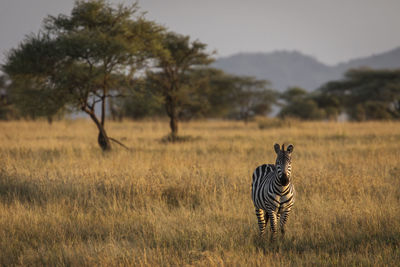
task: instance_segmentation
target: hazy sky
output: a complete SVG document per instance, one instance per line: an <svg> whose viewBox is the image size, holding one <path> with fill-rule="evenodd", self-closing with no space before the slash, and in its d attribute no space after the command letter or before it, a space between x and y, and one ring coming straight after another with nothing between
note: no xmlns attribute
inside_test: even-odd
<svg viewBox="0 0 400 267"><path fill-rule="evenodd" d="M147 11L146 17L159 23L176 32L188 35L207 44L210 51L217 50L217 56L225 56L240 52L269 52L277 50L296 50L314 57L325 63L333 64L351 59L370 55L390 50L400 45L400 36L399 32L400 20L400 0L138 0L142 11ZM25 35L39 30L43 18L48 14L55 15L60 13L69 14L74 4L74 0L0 0L0 64L4 59L4 53L9 49L18 45L23 39ZM124 1L112 0L113 3L132 3L136 1Z"/></svg>

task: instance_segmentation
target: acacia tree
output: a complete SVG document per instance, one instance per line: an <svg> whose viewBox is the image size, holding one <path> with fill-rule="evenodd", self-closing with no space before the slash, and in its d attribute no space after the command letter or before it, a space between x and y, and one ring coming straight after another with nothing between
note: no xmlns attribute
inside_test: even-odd
<svg viewBox="0 0 400 267"><path fill-rule="evenodd" d="M177 34L172 32L167 32L162 40L162 45L166 52L159 55L156 60L156 69L147 73L147 75L153 88L160 91L163 96L167 115L170 119L171 137L172 142L176 140L178 136L178 120L180 111L185 104L190 99L189 95L193 90L188 74L193 68L210 64L213 60L206 51L205 53L206 45L198 41L190 42L190 37Z"/></svg>
<svg viewBox="0 0 400 267"><path fill-rule="evenodd" d="M22 98L29 97L31 106L38 107L41 103L35 100L35 93L55 99L55 110L70 105L81 110L89 115L98 128L98 142L102 150L111 150L110 140L117 141L108 136L105 128L106 102L107 98L117 95L121 96L137 70L143 67L145 62L153 54L162 54L160 43L162 28L138 15L138 8L136 4L129 6L119 5L115 8L102 0L85 2L77 1L70 15L49 16L44 21L44 27L38 35L29 35L19 47L10 51L3 69L15 81L23 81L30 84L29 88L21 89ZM97 104L101 106L99 115L94 111ZM26 94L25 89L34 94Z"/></svg>

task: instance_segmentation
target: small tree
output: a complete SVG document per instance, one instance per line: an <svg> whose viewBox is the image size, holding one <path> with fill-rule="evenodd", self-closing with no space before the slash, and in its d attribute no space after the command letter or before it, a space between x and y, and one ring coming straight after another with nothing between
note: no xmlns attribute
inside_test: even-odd
<svg viewBox="0 0 400 267"><path fill-rule="evenodd" d="M60 15L56 17L50 16L45 19L44 28L37 36L30 35L17 49L12 49L3 68L5 72L9 74L13 81L30 85L21 87L21 98L29 100L29 104L34 109L39 107L41 103L35 96L41 95L40 100L46 99L46 107L55 102L51 107L52 112L69 105L79 109L88 114L99 130L98 143L103 150L111 150L111 144L105 128L106 104L107 98L117 95L122 95L128 84L137 70L143 67L145 62L155 51L160 50L159 40L161 28L153 23L145 20L140 16L133 17L138 12L137 4L127 7L120 5L116 9L102 0L86 2L77 1L70 16ZM96 114L95 109L96 104L100 104L100 115Z"/></svg>
<svg viewBox="0 0 400 267"><path fill-rule="evenodd" d="M190 42L190 37L177 34L169 31L163 38L162 44L167 53L159 54L156 65L157 69L147 73L152 88L159 91L163 95L166 112L170 120L171 136L171 140L176 141L178 134L178 118L182 108L189 99L188 97L193 89L188 78L188 74L193 68L201 66L207 65L213 61L208 53L205 52L206 45L198 41Z"/></svg>

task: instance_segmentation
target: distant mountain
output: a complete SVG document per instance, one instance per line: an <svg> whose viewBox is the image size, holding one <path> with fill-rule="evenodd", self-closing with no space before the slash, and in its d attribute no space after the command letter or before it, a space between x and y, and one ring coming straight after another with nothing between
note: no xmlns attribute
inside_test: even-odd
<svg viewBox="0 0 400 267"><path fill-rule="evenodd" d="M291 52L285 51L281 51L269 53L243 53L237 54L227 57L217 59L212 66L223 70L228 73L239 75L253 76L259 79L264 79L269 80L272 84L272 88L283 91L292 86L298 86L310 91L316 89L328 81L340 79L347 70L351 68L366 67L380 69L385 68L389 69L400 68L400 47L388 52L364 58L357 59L331 66L323 64L313 57L295 51Z"/></svg>
<svg viewBox="0 0 400 267"><path fill-rule="evenodd" d="M390 51L364 58L356 59L343 63L341 63L335 66L342 73L351 68L366 67L377 69L391 69L400 68L400 47Z"/></svg>

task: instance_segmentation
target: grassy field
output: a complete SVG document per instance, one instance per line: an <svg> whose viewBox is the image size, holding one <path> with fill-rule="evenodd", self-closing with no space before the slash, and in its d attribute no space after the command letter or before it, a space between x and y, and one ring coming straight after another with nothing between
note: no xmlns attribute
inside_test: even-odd
<svg viewBox="0 0 400 267"><path fill-rule="evenodd" d="M330 265L349 266L399 266L400 256L400 122L338 123L296 123L285 127L260 129L255 121L246 125L240 122L193 122L181 124L181 134L193 137L190 141L174 144L160 142L169 131L167 122L138 122L108 123L108 133L134 149L130 152L118 147L109 153L102 153L96 143L97 131L90 121L60 121L50 126L45 122L0 122L0 265L63 265L72 266L91 265L96 266L124 265L147 266L153 265L236 266L301 266ZM293 180L297 193L296 202L288 222L286 237L273 244L258 237L258 228L250 193L252 172L257 165L275 162L274 142L294 143L293 162Z"/></svg>

